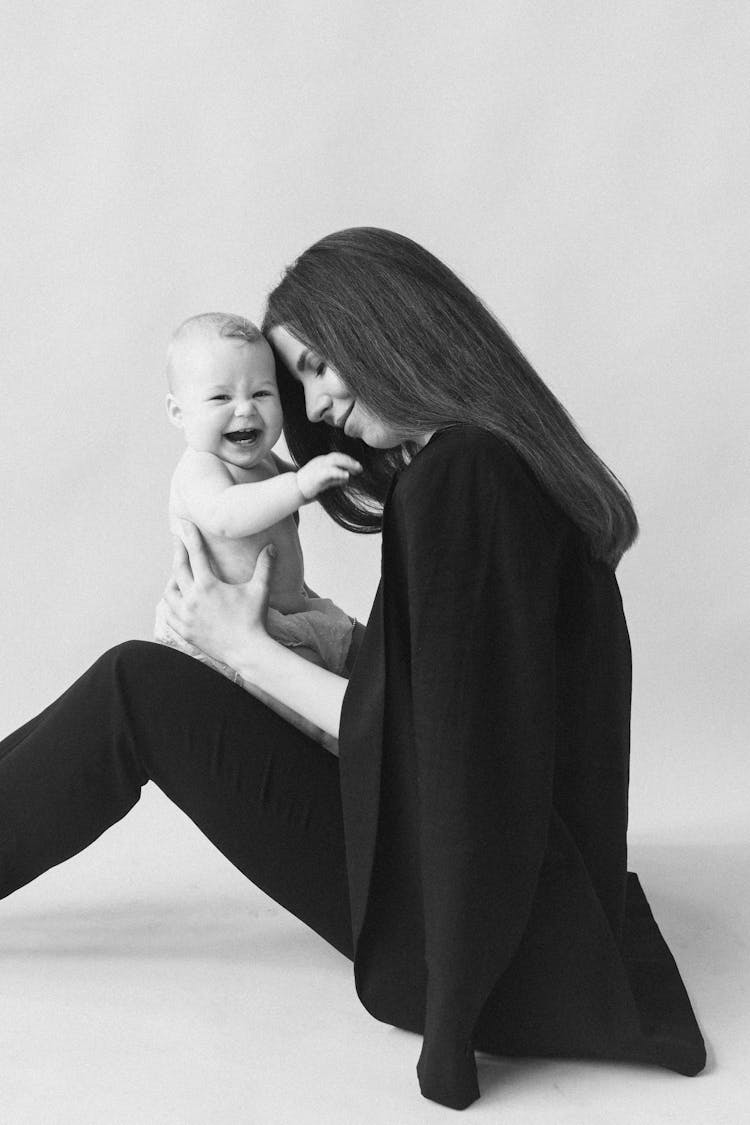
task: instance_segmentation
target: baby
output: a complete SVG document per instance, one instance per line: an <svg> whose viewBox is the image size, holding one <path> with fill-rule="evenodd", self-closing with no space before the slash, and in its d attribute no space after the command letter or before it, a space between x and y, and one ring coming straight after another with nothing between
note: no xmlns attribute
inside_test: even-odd
<svg viewBox="0 0 750 1125"><path fill-rule="evenodd" d="M169 506L171 531L179 536L179 518L197 524L206 543L216 575L228 583L242 583L251 579L259 552L271 541L276 548L267 624L269 634L307 659L342 675L354 627L353 620L329 600L312 596L304 583L303 558L297 530L298 509L326 489L343 484L362 467L348 455L334 453L314 458L298 471L271 452L281 434L283 421L272 350L258 329L242 317L210 312L186 320L172 336L167 355L167 410L170 421L184 432L187 446L172 477ZM154 639L190 654L240 684L302 730L327 745L332 739L299 715L242 680L235 671L185 641L167 625L163 600L157 607Z"/></svg>

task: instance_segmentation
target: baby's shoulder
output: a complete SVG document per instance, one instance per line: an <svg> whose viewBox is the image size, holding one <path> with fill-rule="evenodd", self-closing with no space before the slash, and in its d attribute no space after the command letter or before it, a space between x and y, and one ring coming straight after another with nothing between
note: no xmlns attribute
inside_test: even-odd
<svg viewBox="0 0 750 1125"><path fill-rule="evenodd" d="M173 473L173 484L185 486L208 478L233 479L228 467L219 457L212 453L204 451L198 451L188 448L183 453Z"/></svg>

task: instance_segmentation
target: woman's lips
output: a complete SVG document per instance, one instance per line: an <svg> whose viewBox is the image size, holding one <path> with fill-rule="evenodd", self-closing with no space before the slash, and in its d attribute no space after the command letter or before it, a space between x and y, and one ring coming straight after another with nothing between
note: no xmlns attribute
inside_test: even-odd
<svg viewBox="0 0 750 1125"><path fill-rule="evenodd" d="M355 404L354 401L344 415L340 424L344 432L347 436L351 436L347 430L347 425L349 421L352 411Z"/></svg>

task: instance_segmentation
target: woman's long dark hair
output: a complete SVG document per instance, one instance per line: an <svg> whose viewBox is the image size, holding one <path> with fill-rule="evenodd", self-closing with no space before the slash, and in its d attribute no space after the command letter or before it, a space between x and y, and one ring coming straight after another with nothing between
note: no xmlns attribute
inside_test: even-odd
<svg viewBox="0 0 750 1125"><path fill-rule="evenodd" d="M427 432L456 423L477 425L505 440L527 464L545 490L586 534L592 554L614 568L638 535L638 521L626 490L581 436L572 419L487 308L449 268L422 247L404 236L376 228L353 228L327 236L305 251L287 271L268 299L262 331L283 325L341 375L353 395L377 417L401 431ZM409 449L376 450L323 423L311 424L306 416L302 388L277 362L288 447L298 464L333 449L349 453L362 462L365 471L345 488L326 491L319 497L331 517L343 527L360 532L379 530L383 502L394 472L409 462Z"/></svg>

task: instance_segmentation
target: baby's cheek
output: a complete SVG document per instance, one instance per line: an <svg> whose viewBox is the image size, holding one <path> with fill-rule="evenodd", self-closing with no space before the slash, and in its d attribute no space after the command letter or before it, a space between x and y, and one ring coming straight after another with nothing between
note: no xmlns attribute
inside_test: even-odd
<svg viewBox="0 0 750 1125"><path fill-rule="evenodd" d="M266 425L269 430L275 433L277 437L280 436L283 428L283 414L280 406L276 406L267 417Z"/></svg>

